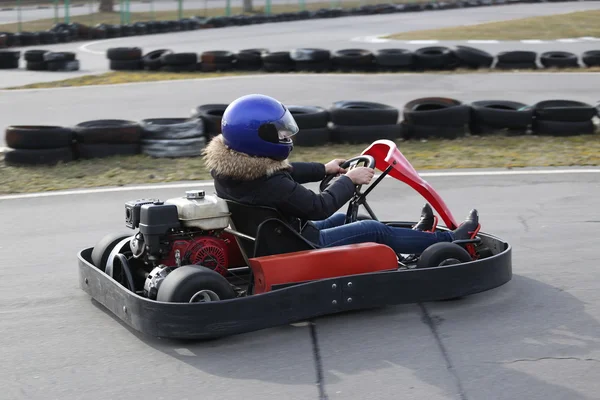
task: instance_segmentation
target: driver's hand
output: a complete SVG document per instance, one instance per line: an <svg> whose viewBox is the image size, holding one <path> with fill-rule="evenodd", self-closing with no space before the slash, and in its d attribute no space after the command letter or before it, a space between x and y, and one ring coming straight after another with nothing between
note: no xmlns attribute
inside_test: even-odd
<svg viewBox="0 0 600 400"><path fill-rule="evenodd" d="M353 169L346 173L346 177L350 178L355 185L369 184L372 179L374 175L375 170L367 167L357 167Z"/></svg>
<svg viewBox="0 0 600 400"><path fill-rule="evenodd" d="M326 175L335 175L342 174L346 172L347 171L339 166L347 160L343 159L334 159L325 165Z"/></svg>

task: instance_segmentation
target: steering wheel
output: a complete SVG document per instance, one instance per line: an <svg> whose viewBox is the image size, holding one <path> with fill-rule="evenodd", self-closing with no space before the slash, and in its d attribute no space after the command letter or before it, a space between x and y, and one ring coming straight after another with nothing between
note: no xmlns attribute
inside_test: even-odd
<svg viewBox="0 0 600 400"><path fill-rule="evenodd" d="M361 163L365 164L363 166L374 169L376 164L375 159L371 156L365 155L361 155L347 160L339 166L344 169L350 170L357 167ZM327 175L321 182L319 186L320 192L323 192L331 184L334 179L339 177L336 175ZM355 191L360 194L361 185L355 185Z"/></svg>

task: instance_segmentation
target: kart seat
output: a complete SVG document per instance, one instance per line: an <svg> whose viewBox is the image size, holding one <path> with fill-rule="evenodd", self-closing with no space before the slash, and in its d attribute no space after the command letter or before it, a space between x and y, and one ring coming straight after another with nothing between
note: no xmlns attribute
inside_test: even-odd
<svg viewBox="0 0 600 400"><path fill-rule="evenodd" d="M244 204L236 201L225 199L229 209L231 228L236 231L255 239L254 241L236 236L237 241L246 261L253 257L288 253L319 248L304 238L286 222L283 216L275 208Z"/></svg>

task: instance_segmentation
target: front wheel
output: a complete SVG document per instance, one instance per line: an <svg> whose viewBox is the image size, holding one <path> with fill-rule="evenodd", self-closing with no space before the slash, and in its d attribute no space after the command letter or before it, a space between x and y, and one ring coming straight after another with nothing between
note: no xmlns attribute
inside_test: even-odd
<svg viewBox="0 0 600 400"><path fill-rule="evenodd" d="M441 242L430 246L421 254L417 263L417 268L427 268L457 264L472 261L470 254L462 247L457 244L449 242Z"/></svg>
<svg viewBox="0 0 600 400"><path fill-rule="evenodd" d="M157 295L157 301L183 303L219 301L230 299L236 296L234 289L224 277L218 273L206 267L195 265L189 265L177 268L172 272L168 274L159 287Z"/></svg>

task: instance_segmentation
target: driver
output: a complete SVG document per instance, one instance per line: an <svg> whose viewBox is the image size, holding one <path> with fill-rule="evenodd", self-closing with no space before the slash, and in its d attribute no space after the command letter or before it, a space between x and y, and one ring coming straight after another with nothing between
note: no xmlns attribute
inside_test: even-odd
<svg viewBox="0 0 600 400"><path fill-rule="evenodd" d="M374 170L366 167L359 167L346 171L339 166L346 160L336 159L325 164L313 162L289 162L288 157L293 148L292 137L298 133L299 129L291 113L280 101L264 95L255 94L239 97L227 107L222 117L222 133L212 139L205 149L205 162L213 177L216 193L219 197L250 205L265 206L276 208L303 237L322 247L326 247L367 242L375 242L387 245L400 254L421 254L425 248L438 242L473 238L479 230L478 213L473 209L466 219L456 230L447 232L431 232L434 221L433 211L427 203L423 208L419 222L411 229L388 226L375 220L365 220L344 224L345 214L336 212L350 200L355 192L355 185L369 184L374 175ZM329 174L342 175L319 195L302 185L306 183L321 181Z"/></svg>

